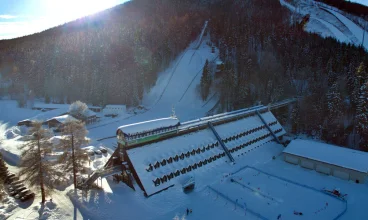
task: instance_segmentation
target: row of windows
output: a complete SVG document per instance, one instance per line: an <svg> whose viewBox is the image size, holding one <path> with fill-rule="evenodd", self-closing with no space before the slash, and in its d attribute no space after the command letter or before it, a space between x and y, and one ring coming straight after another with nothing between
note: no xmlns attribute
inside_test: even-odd
<svg viewBox="0 0 368 220"><path fill-rule="evenodd" d="M164 183L171 180L171 179L181 175L192 171L198 168L213 162L220 158L225 156L225 152L223 152L216 155L212 156L208 158L188 166L174 172L170 172L170 173L154 180L152 180L155 185L155 186L159 186L162 183Z"/></svg>
<svg viewBox="0 0 368 220"><path fill-rule="evenodd" d="M146 170L150 173L153 169L157 169L161 166L165 166L166 164L170 164L174 162L178 162L179 160L183 160L186 158L190 158L188 157L193 156L196 154L204 153L204 152L214 148L214 147L219 145L218 141L217 141L214 143L209 144L205 147L194 149L185 153L181 153L180 155L175 155L174 157L170 157L166 159L162 159L161 161L156 161L153 165L151 163Z"/></svg>
<svg viewBox="0 0 368 220"><path fill-rule="evenodd" d="M182 155L175 155L174 157L170 157L166 159L162 159L161 161L157 161L152 164L148 164L150 165L146 168L147 173L153 171L153 169L157 169L167 164L171 164L173 162L178 162L180 158L182 161L185 157L188 158L192 155L193 156L196 154L204 153L207 150L209 150L213 148L219 144L217 140L216 142L209 144L205 147L194 149L192 151L188 151L185 153L180 154ZM251 129L238 134L228 138L224 139L223 140L224 143L231 141L260 130L266 128L265 124L256 128ZM273 126L273 125L277 124L277 120L273 122L269 123L269 126Z"/></svg>
<svg viewBox="0 0 368 220"><path fill-rule="evenodd" d="M261 136L245 143L239 145L235 147L234 147L228 151L232 153L237 151L243 148L258 142L265 139L270 136L271 136L271 133L267 133L267 134ZM276 134L282 131L281 127L280 129L275 130L274 133Z"/></svg>
<svg viewBox="0 0 368 220"><path fill-rule="evenodd" d="M225 152L222 152L209 158L193 164L183 168L181 170L177 170L166 175L164 175L160 178L156 178L155 180L152 180L155 185L155 186L159 186L162 183L169 181L173 178L185 173L190 172L202 166L217 160L218 159L225 156ZM272 135L269 133L254 139L229 150L232 154L233 153L241 149L260 141ZM282 131L282 128L278 129L273 132L276 134ZM250 149L248 152L252 150L254 149Z"/></svg>
<svg viewBox="0 0 368 220"><path fill-rule="evenodd" d="M250 134L261 130L266 128L266 126L264 125L257 127L240 133L224 139L222 140L225 144L226 143L233 140L237 139ZM277 124L277 121L273 121L275 122L272 122L268 124L269 126L270 127Z"/></svg>

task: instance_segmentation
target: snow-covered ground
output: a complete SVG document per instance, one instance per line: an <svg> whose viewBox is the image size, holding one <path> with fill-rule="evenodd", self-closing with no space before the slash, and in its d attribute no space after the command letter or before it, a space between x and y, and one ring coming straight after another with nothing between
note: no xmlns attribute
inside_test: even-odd
<svg viewBox="0 0 368 220"><path fill-rule="evenodd" d="M280 214L282 219L333 219L342 213L341 219L367 219L368 215L362 207L368 200L365 196L368 192L368 186L328 176L284 162L282 158L281 153L284 148L273 141L263 145L245 156L237 159L234 165L226 163L195 175L195 190L189 193L184 193L180 185L176 185L160 193L147 198L143 196L142 192L136 185L136 192L123 184L118 184L109 179L102 180L102 185L105 191L91 191L83 196L81 192L68 194L76 207L80 210L83 216L93 219L116 219L123 216L128 219L259 219L276 219ZM322 192L322 188L331 189L339 188L343 194L348 194L346 203L347 205L345 214L345 202L341 201ZM192 209L192 213L186 215L186 208ZM303 213L303 215L295 215L294 211ZM231 178L239 182L231 182ZM247 205L244 211L244 201Z"/></svg>
<svg viewBox="0 0 368 220"><path fill-rule="evenodd" d="M363 30L361 27L345 16L343 12L341 12L337 9L318 2L318 3L312 0L298 0L290 1L280 0L280 3L294 13L304 16L308 14L310 15L310 21L306 24L305 29L306 31L319 34L323 37L332 37L337 39L338 41L353 44L359 47L362 43L363 34ZM363 46L368 50L368 39L365 38ZM350 17L355 18L352 14ZM357 17L355 20L359 20Z"/></svg>

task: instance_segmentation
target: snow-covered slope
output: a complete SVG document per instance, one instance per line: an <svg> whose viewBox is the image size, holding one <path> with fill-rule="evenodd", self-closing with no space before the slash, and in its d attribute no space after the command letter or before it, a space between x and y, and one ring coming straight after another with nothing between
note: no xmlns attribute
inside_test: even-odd
<svg viewBox="0 0 368 220"><path fill-rule="evenodd" d="M332 37L336 39L341 42L350 43L359 46L362 44L363 33L363 29L358 25L348 18L355 18L355 16L351 15L347 18L344 13L335 8L319 2L318 3L312 0L298 0L290 1L280 0L280 3L294 13L303 16L310 14L310 21L306 24L305 29L306 31L319 34L323 37ZM368 50L368 39L366 38L363 45ZM353 20L360 20L357 18Z"/></svg>
<svg viewBox="0 0 368 220"><path fill-rule="evenodd" d="M199 94L199 86L203 68L206 61L216 61L218 57L218 51L216 48L215 53L211 53L211 47L207 44L210 40L209 33L205 36L203 30L202 33L195 42L188 46L188 48L173 62L169 68L160 74L154 87L147 91L143 98L142 105L148 110L122 119L113 121L110 123L90 129L89 137L93 140L96 140L114 135L118 127L127 124L136 123L142 121L151 120L170 116L173 106L175 109L175 113L181 122L205 116L208 111L216 104L217 100L216 96L210 100L203 101ZM204 28L208 27L205 22ZM111 143L117 142L114 139ZM212 97L213 93L208 96Z"/></svg>

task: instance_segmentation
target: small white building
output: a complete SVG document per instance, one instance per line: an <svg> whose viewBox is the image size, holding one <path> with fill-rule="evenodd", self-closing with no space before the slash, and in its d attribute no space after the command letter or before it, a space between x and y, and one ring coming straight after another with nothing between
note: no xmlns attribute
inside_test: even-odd
<svg viewBox="0 0 368 220"><path fill-rule="evenodd" d="M125 114L126 112L126 106L124 105L106 105L104 109L103 110L103 114L106 115L116 115Z"/></svg>
<svg viewBox="0 0 368 220"><path fill-rule="evenodd" d="M292 164L299 165L304 168L316 170L316 171L327 175L331 175L346 180L351 180L357 183L364 183L366 180L368 172L368 153L323 143L307 140L301 140L297 139L290 142L290 143L283 152L284 160Z"/></svg>

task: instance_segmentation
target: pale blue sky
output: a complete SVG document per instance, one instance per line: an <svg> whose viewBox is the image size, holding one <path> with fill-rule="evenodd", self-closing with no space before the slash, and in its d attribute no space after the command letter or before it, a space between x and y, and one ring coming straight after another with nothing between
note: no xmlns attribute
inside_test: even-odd
<svg viewBox="0 0 368 220"><path fill-rule="evenodd" d="M76 19L114 6L125 2L128 0L0 0L0 39L8 39L36 33L44 30Z"/></svg>
<svg viewBox="0 0 368 220"><path fill-rule="evenodd" d="M368 0L349 0L352 2L356 2L361 4L366 5L368 6Z"/></svg>

